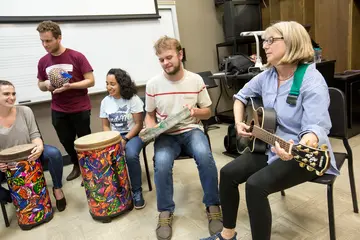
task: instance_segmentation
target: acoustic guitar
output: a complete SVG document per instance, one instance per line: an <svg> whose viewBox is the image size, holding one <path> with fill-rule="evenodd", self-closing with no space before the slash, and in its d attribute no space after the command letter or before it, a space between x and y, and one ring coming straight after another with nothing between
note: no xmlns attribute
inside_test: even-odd
<svg viewBox="0 0 360 240"><path fill-rule="evenodd" d="M253 133L251 137L245 137L237 136L236 144L238 153L242 154L248 151L255 153L260 153L265 154L268 144L274 146L276 140L282 148L287 152L291 152L293 159L299 162L300 167L306 167L308 171L316 171L317 176L322 176L327 171L330 166L330 159L329 152L326 145L323 145L319 148L310 147L299 143L297 144L292 144L282 139L274 134L276 129L276 113L274 109L264 108L262 102L261 98L250 98L245 110L245 122L250 128L249 132Z"/></svg>

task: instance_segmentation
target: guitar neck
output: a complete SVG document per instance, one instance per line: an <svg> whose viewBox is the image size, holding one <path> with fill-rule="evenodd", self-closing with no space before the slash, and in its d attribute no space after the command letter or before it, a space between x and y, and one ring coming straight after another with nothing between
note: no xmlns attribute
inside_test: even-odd
<svg viewBox="0 0 360 240"><path fill-rule="evenodd" d="M270 145L275 146L275 141L277 141L279 143L280 147L284 149L287 152L289 152L290 148L290 143L289 143L277 136L257 126L253 126L253 130L252 132L253 136L269 144Z"/></svg>

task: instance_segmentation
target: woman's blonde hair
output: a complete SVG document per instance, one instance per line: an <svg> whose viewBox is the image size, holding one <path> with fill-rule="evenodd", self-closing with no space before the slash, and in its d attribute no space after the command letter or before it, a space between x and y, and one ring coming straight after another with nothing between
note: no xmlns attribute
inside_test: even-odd
<svg viewBox="0 0 360 240"><path fill-rule="evenodd" d="M274 24L268 27L265 31L263 38L266 39L275 35L279 35L283 37L286 46L286 50L284 55L277 65L286 64L296 64L308 62L312 62L314 57L314 50L312 46L311 40L309 35L305 28L300 24L294 21L282 21ZM271 65L269 62L267 65L269 68Z"/></svg>

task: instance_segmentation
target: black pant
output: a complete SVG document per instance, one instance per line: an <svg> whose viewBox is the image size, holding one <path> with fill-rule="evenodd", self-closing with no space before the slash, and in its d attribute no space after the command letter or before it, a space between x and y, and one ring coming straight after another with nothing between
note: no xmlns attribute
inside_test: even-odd
<svg viewBox="0 0 360 240"><path fill-rule="evenodd" d="M5 201L7 198L8 200L9 195L8 197L8 193L1 185L2 182L5 181L5 173L1 172L0 173L0 202Z"/></svg>
<svg viewBox="0 0 360 240"><path fill-rule="evenodd" d="M315 171L311 172L306 170L306 168L301 168L296 160L284 161L279 159L269 165L267 163L268 157L264 155L252 153L245 153L223 167L220 172L220 197L224 220L223 224L225 228L235 228L239 203L239 196L238 185L242 183L246 182L246 200L250 220L252 236L252 240L269 240L271 235L271 229L272 219L270 206L267 196L271 194L313 179L317 176Z"/></svg>
<svg viewBox="0 0 360 240"><path fill-rule="evenodd" d="M91 133L90 124L90 110L74 113L65 113L52 110L52 123L57 133L59 139L66 151L70 157L73 164L78 164L77 154L74 148L74 143L76 136L79 138L83 136L87 135Z"/></svg>

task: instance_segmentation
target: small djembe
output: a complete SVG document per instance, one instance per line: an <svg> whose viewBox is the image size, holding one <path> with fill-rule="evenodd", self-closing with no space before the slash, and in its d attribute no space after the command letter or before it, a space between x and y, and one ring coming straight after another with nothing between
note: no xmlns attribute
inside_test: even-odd
<svg viewBox="0 0 360 240"><path fill-rule="evenodd" d="M59 88L61 87L70 80L72 76L64 70L60 68L53 68L49 71L48 76L48 78L51 84L54 88Z"/></svg>

